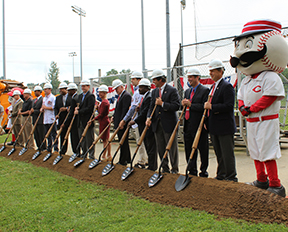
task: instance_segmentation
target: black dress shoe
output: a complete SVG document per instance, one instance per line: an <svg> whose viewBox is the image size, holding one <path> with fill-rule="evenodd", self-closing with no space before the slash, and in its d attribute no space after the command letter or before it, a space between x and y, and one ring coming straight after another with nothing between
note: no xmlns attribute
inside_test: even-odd
<svg viewBox="0 0 288 232"><path fill-rule="evenodd" d="M282 197L286 197L286 193L285 189L283 185L279 186L281 187L269 187L267 190L272 193L276 194Z"/></svg>
<svg viewBox="0 0 288 232"><path fill-rule="evenodd" d="M221 178L216 176L217 177L212 178L218 180L223 180L225 178Z"/></svg>
<svg viewBox="0 0 288 232"><path fill-rule="evenodd" d="M142 169L145 169L145 165L143 164L138 163L134 165L134 167Z"/></svg>
<svg viewBox="0 0 288 232"><path fill-rule="evenodd" d="M256 180L252 182L246 182L246 184L251 185L262 189L266 189L265 190L269 188L269 180L268 180L265 182L261 182L257 180Z"/></svg>
<svg viewBox="0 0 288 232"><path fill-rule="evenodd" d="M173 174L177 174L178 172L179 171L172 170L171 173Z"/></svg>
<svg viewBox="0 0 288 232"><path fill-rule="evenodd" d="M14 145L14 142L12 141L8 143L6 144L8 145Z"/></svg>
<svg viewBox="0 0 288 232"><path fill-rule="evenodd" d="M201 177L208 177L208 172L203 172L205 173L202 172L198 175Z"/></svg>

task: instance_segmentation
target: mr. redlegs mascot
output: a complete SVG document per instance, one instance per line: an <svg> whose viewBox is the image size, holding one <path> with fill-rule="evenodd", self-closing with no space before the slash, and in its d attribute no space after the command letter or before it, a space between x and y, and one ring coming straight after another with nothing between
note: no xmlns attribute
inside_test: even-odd
<svg viewBox="0 0 288 232"><path fill-rule="evenodd" d="M280 100L284 98L285 94L283 84L277 73L283 72L288 62L288 47L287 43L281 34L281 23L270 20L255 20L245 24L241 34L235 38L235 47L234 56L230 60L231 65L248 76L243 79L238 94L239 109L243 116L247 116L247 129L248 149L251 157L254 161L257 174L257 180L249 184L269 191L284 197L286 196L285 189L281 184L278 176L276 160L281 157L279 142L279 118Z"/></svg>

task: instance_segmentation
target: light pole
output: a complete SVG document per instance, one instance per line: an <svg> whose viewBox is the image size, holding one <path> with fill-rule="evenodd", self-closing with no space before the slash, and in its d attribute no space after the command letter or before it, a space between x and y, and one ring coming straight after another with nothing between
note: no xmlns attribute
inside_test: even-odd
<svg viewBox="0 0 288 232"><path fill-rule="evenodd" d="M141 29L142 35L142 70L145 71L146 67L145 69L145 49L144 34L144 17L143 4L143 0L141 0L141 27L142 31ZM144 76L146 79L147 77L147 72L144 72Z"/></svg>
<svg viewBox="0 0 288 232"><path fill-rule="evenodd" d="M71 52L68 54L70 58L71 57L72 57L73 63L73 68L72 66L73 70L73 83L74 81L74 75L75 77L74 72L74 56L77 56L76 52Z"/></svg>
<svg viewBox="0 0 288 232"><path fill-rule="evenodd" d="M3 79L6 79L6 62L5 47L5 0L3 0L2 4L3 2L2 10L4 11L2 12L3 20L3 27L2 25L3 31Z"/></svg>
<svg viewBox="0 0 288 232"><path fill-rule="evenodd" d="M166 50L167 64L167 68L170 68L171 65L169 64L171 63L170 60L170 22L169 13L170 15L169 10L169 0L166 0ZM170 82L171 80L171 74L170 69L167 69L167 82Z"/></svg>
<svg viewBox="0 0 288 232"><path fill-rule="evenodd" d="M180 8L181 12L181 64L183 67L184 63L184 59L183 46L184 45L183 42L183 10L185 9L186 5L186 0L182 0L180 1L181 5L180 4L181 10ZM184 75L184 68L180 69L182 70L182 75Z"/></svg>
<svg viewBox="0 0 288 232"><path fill-rule="evenodd" d="M81 81L83 76L82 61L82 16L85 17L86 17L86 11L81 8L74 5L75 6L71 6L73 12L74 12L80 16L80 73Z"/></svg>

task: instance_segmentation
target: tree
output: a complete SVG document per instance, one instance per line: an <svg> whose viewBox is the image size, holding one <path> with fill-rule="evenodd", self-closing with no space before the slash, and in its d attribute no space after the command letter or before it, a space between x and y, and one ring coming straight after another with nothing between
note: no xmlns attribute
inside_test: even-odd
<svg viewBox="0 0 288 232"><path fill-rule="evenodd" d="M110 71L106 72L106 76L108 77L102 78L101 79L101 84L106 84L104 85L111 86L113 81L113 80L118 79L122 80L124 84L125 82L126 84L126 74L131 72L130 69L124 70L126 69L121 69L123 70L119 72L115 69L111 69ZM124 74L120 76L114 76L118 74Z"/></svg>
<svg viewBox="0 0 288 232"><path fill-rule="evenodd" d="M65 82L68 86L70 82L67 80L62 81Z"/></svg>
<svg viewBox="0 0 288 232"><path fill-rule="evenodd" d="M57 67L57 63L53 61L52 61L50 65L50 67L48 75L47 82L49 82L52 86L53 87L52 92L55 95L57 92L57 90L60 83L59 78L59 68Z"/></svg>

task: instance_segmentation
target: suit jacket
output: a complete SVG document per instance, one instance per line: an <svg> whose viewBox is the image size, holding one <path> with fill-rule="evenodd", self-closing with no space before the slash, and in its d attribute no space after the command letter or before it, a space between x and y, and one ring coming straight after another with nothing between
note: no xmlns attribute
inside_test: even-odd
<svg viewBox="0 0 288 232"><path fill-rule="evenodd" d="M11 115L11 120L12 124L13 124L17 116L19 109L21 110L23 105L23 100L20 98L18 101L13 107ZM22 115L20 115L15 123L16 124L21 124L22 120Z"/></svg>
<svg viewBox="0 0 288 232"><path fill-rule="evenodd" d="M162 126L165 133L172 133L176 125L178 119L176 113L176 112L180 107L180 98L177 89L167 84L166 85L162 94L162 100L164 103L163 107L161 106L157 106L157 107L152 118L152 129L155 134L156 130L159 120L161 120ZM159 88L157 88L152 91L151 96L151 101L148 113L147 117L148 116L149 118L151 114L154 107L156 98L159 97Z"/></svg>
<svg viewBox="0 0 288 232"><path fill-rule="evenodd" d="M71 97L71 103L69 113L69 115L65 123L64 122L65 127L69 127L71 121L74 115L75 107L77 106L78 100L78 96L80 96L76 93L75 95ZM73 125L78 125L78 115L76 115L74 120Z"/></svg>
<svg viewBox="0 0 288 232"><path fill-rule="evenodd" d="M212 105L212 109L209 113L208 124L209 132L214 135L224 135L233 134L236 132L236 128L234 112L235 95L235 91L232 85L223 79L219 83L217 87L214 92L211 103Z"/></svg>
<svg viewBox="0 0 288 232"><path fill-rule="evenodd" d="M63 102L63 95L60 94L60 95L56 97L54 109L55 113L56 116L59 112L61 107L64 107ZM60 127L63 123L68 113L67 111L62 111L59 116L58 122L57 129L60 129ZM67 97L65 103L65 107L69 107L71 104L71 96L67 95Z"/></svg>
<svg viewBox="0 0 288 232"><path fill-rule="evenodd" d="M40 97L36 102L37 97L36 99L33 99L32 106L32 107L34 110L33 114L32 115L33 124L35 124L36 121L40 113L40 110L42 106L43 101L43 97L41 95ZM43 124L43 113L42 113L39 119L37 124Z"/></svg>
<svg viewBox="0 0 288 232"><path fill-rule="evenodd" d="M118 126L120 122L124 117L128 111L131 104L131 100L132 98L130 94L125 90L124 91L119 99L116 104L115 110L113 115L114 121L114 128L115 130ZM126 123L128 123L127 121Z"/></svg>
<svg viewBox="0 0 288 232"><path fill-rule="evenodd" d="M142 103L139 109L137 117L134 121L138 124L139 130L139 131L143 131L145 127L145 123L147 118L147 114L150 106L151 100L151 92L148 92L143 99Z"/></svg>
<svg viewBox="0 0 288 232"><path fill-rule="evenodd" d="M201 84L199 84L193 97L191 107L189 107L189 111L190 115L189 119L187 121L184 116L184 132L196 132L198 128L203 115L204 108L204 104L207 100L209 93L209 89ZM192 91L192 88L190 88L186 90L184 94L184 98L189 99Z"/></svg>
<svg viewBox="0 0 288 232"><path fill-rule="evenodd" d="M78 117L78 125L82 124L83 127L85 127L88 121L89 121L94 110L95 104L95 95L88 91L85 96L84 100L82 102L83 94L82 92L78 97L78 102L80 103ZM94 127L94 123L91 123L90 127L88 128L92 128Z"/></svg>

